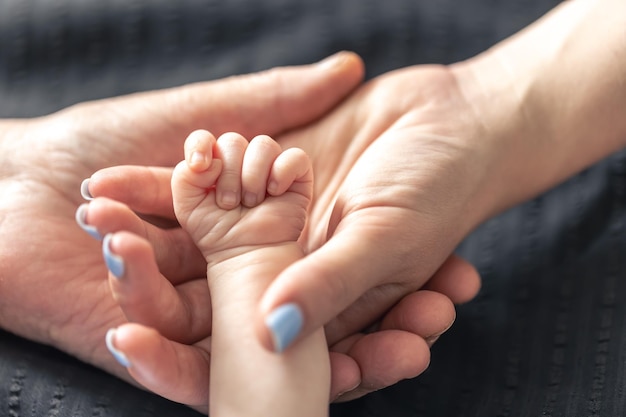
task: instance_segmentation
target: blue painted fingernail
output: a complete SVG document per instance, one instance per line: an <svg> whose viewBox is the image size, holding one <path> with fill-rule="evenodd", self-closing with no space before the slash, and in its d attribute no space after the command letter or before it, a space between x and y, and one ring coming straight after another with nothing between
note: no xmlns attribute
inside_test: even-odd
<svg viewBox="0 0 626 417"><path fill-rule="evenodd" d="M290 345L299 334L302 328L303 322L303 315L301 310L295 303L289 303L278 307L271 312L265 319L265 323L271 333L274 345L275 352L282 352Z"/></svg>
<svg viewBox="0 0 626 417"><path fill-rule="evenodd" d="M80 187L80 191L81 195L84 199L89 201L94 199L94 198L89 191L89 185L90 179L88 178L84 180L83 180Z"/></svg>
<svg viewBox="0 0 626 417"><path fill-rule="evenodd" d="M102 248L104 259L107 267L112 274L118 279L123 277L125 269L124 261L122 257L111 252L110 245L112 234L107 234L104 238Z"/></svg>
<svg viewBox="0 0 626 417"><path fill-rule="evenodd" d="M86 232L90 235L97 240L101 240L103 239L102 235L98 232L97 228L86 223L86 216L87 212L88 204L85 203L80 205L77 210L75 215L75 219L78 225Z"/></svg>
<svg viewBox="0 0 626 417"><path fill-rule="evenodd" d="M112 328L107 331L105 339L106 345L109 351L119 364L127 368L130 366L130 362L124 353L118 350L114 345L114 340L116 332L116 329Z"/></svg>

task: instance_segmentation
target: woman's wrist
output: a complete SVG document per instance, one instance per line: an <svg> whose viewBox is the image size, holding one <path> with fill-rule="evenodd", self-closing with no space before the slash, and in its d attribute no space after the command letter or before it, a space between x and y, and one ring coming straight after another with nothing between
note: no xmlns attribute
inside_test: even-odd
<svg viewBox="0 0 626 417"><path fill-rule="evenodd" d="M450 66L461 92L482 127L480 146L488 147L496 160L485 186L489 215L493 215L515 204L533 197L626 145L626 119L622 114L626 104L626 45L623 41L626 35L626 4L619 0L580 0L564 3L524 30L472 59Z"/></svg>

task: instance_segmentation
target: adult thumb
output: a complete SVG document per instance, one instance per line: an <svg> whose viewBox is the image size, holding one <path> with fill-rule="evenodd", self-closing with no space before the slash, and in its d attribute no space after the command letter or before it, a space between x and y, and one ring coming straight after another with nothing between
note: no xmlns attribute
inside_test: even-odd
<svg viewBox="0 0 626 417"><path fill-rule="evenodd" d="M363 234L355 233L339 233L319 249L291 265L282 272L267 289L260 303L260 314L257 324L257 333L261 341L268 349L280 352L297 340L305 337L316 329L325 325L354 303L369 290L380 283L381 277L386 278L389 270L384 255L374 247L380 242L364 238ZM350 322L359 322L362 328L375 318L381 316L389 305L381 298L369 305L364 304L356 310L362 317L351 317ZM386 301L400 298L403 294L387 294Z"/></svg>

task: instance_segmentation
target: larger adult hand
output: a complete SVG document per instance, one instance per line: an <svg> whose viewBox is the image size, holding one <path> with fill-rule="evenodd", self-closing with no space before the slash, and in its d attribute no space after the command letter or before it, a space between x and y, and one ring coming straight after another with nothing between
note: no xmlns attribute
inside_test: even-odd
<svg viewBox="0 0 626 417"><path fill-rule="evenodd" d="M78 105L50 116L31 120L8 120L0 123L0 187L3 197L0 202L0 326L17 334L61 349L124 378L129 376L115 362L104 346L105 330L127 322L111 296L98 243L81 231L73 221L74 212L82 200L78 191L81 181L100 168L116 164L143 164L172 166L182 158L182 142L193 129L209 127L216 132L234 128L251 135L260 132L278 133L308 123L329 110L362 80L362 66L356 57L343 54L320 65L279 69L260 74ZM207 301L202 309L210 324L210 308L204 275L205 267L200 257L194 257L186 235L175 229L159 232L155 229L151 236L155 247L167 248L156 255L159 266L184 294L198 292L197 301ZM147 214L164 214L152 209Z"/></svg>
<svg viewBox="0 0 626 417"><path fill-rule="evenodd" d="M328 329L333 351L333 364L342 364L334 367L332 399L343 393L342 399L350 399L390 385L401 379L419 375L427 365L429 356L424 337L430 342L451 324L454 314L450 304L438 294L426 291L412 292L434 274L428 285L456 302L466 301L476 294L479 283L476 271L468 264L450 254L451 249L440 259L435 261L430 269L410 263L402 267L397 278L408 282L405 289L380 299L372 298L374 304L365 307L366 318L345 315L330 322ZM136 274L129 265L123 284L112 279L117 296L132 315L133 320L159 330L166 338L139 326L124 327L117 334L115 346L132 364L131 370L140 382L164 396L182 402L200 404L205 401L202 387L206 384L208 368L201 351L209 352L206 344L196 345L195 349L175 342L168 329L181 325L164 318L160 307L151 308L147 300L164 300L164 291L150 289L162 288L156 267ZM332 194L335 189L332 180L344 152L354 147L369 146L376 136L356 138L349 129L355 119L352 112L371 87L367 88L346 103L333 114L313 127L292 132L278 139L287 145L297 145L308 150L321 177L314 212L322 207L331 207L332 199L325 198L326 188ZM157 181L151 168L118 167L93 174L90 184L90 192L98 197L107 196L123 202L138 211L150 206L160 206L171 209L171 197L168 193L169 172L159 171ZM112 232L118 229L104 229L110 222L107 218L107 200L96 199L89 208L89 222L103 232ZM383 317L383 313L404 296L404 300L393 308L376 326L377 331L369 334L360 333L362 328ZM309 237L316 236L312 231L328 227L328 219L318 215L310 224ZM128 212L125 229L140 230L140 220ZM396 270L380 264L377 278L383 280ZM180 301L167 301L168 306L179 305L166 311L182 310ZM345 267L350 268L350 262L360 263L362 259L348 257ZM154 384L156 374L159 380L173 381L170 385ZM127 250L126 261L138 256ZM355 163L349 151L345 164ZM378 173L373 165L374 171L365 173L365 178ZM351 167L346 166L337 174L344 175ZM165 362L177 366L164 367ZM319 281L324 285L328 276ZM398 227L393 221L390 228Z"/></svg>
<svg viewBox="0 0 626 417"><path fill-rule="evenodd" d="M485 217L539 193L624 145L626 126L621 111L624 101L624 45L620 28L624 27L623 1L580 1L563 3L540 22L474 59L470 65L456 65L454 71L446 67L417 67L389 74L370 83L320 124L282 137L283 143L305 148L314 161L317 178L316 198L307 238L312 254L286 270L270 288L261 307L259 330L262 340L271 348L271 337L263 319L280 304L295 302L305 314L300 336L328 322L327 329L331 341L372 321L398 298L423 284L463 237ZM601 37L602 42L588 42L592 33Z"/></svg>
<svg viewBox="0 0 626 417"><path fill-rule="evenodd" d="M330 340L373 319L400 296L420 286L465 235L482 220L549 188L611 153L626 146L625 89L626 49L623 35L626 22L626 3L618 0L564 2L534 24L470 60L447 67L438 66L409 68L375 79L319 125L290 135L283 141L305 147L315 164L317 187L308 242L313 253L286 270L267 291L260 307L259 332L269 348L271 339L264 320L279 305L296 302L304 316L301 336L326 323ZM298 138L303 135L313 138L308 147Z"/></svg>
<svg viewBox="0 0 626 417"><path fill-rule="evenodd" d="M290 302L299 306L303 317L302 336L325 324L330 342L371 324L403 296L421 287L442 265L462 238L485 217L485 212L481 199L483 180L493 158L488 147L481 145L481 127L470 106L464 99L448 66L421 66L390 73L374 80L362 88L319 124L290 133L280 139L282 144L302 147L311 157L316 175L315 198L306 239L311 254L285 270L268 289L261 303L258 325L260 336L270 350L275 337L283 338L278 325L274 330L267 327L265 319L275 309Z"/></svg>

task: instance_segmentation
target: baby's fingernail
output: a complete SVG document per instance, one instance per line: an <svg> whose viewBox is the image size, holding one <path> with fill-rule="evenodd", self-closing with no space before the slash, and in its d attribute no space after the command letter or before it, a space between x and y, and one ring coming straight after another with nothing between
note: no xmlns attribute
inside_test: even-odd
<svg viewBox="0 0 626 417"><path fill-rule="evenodd" d="M255 193L250 192L246 192L245 194L244 192L243 202L245 206L249 207L253 207L255 206L257 202L257 198Z"/></svg>
<svg viewBox="0 0 626 417"><path fill-rule="evenodd" d="M105 339L106 345L109 351L119 364L127 368L130 366L130 362L124 353L120 351L115 347L114 342L115 337L116 333L116 329L112 328L107 331Z"/></svg>
<svg viewBox="0 0 626 417"><path fill-rule="evenodd" d="M103 239L102 235L98 232L97 228L86 223L86 219L88 204L85 203L80 205L77 210L75 215L75 219L78 225L86 232L94 238L98 240L102 240Z"/></svg>
<svg viewBox="0 0 626 417"><path fill-rule="evenodd" d="M267 190L270 194L275 195L278 190L278 183L275 181L271 181L268 185Z"/></svg>
<svg viewBox="0 0 626 417"><path fill-rule="evenodd" d="M110 245L112 234L107 234L104 238L102 248L104 259L107 267L112 274L118 279L123 277L125 269L124 261L122 257L111 252Z"/></svg>
<svg viewBox="0 0 626 417"><path fill-rule="evenodd" d="M271 333L275 352L282 352L294 341L301 331L303 323L303 314L299 307L293 303L289 303L278 307L268 314L265 320L265 323Z"/></svg>
<svg viewBox="0 0 626 417"><path fill-rule="evenodd" d="M238 203L237 193L233 191L225 191L221 193L221 200L222 204L228 207L233 207L237 205Z"/></svg>
<svg viewBox="0 0 626 417"><path fill-rule="evenodd" d="M89 191L89 185L90 179L88 178L84 180L83 180L80 187L80 191L81 195L84 199L89 201L94 199L94 198Z"/></svg>
<svg viewBox="0 0 626 417"><path fill-rule="evenodd" d="M194 151L191 155L189 159L190 166L191 166L195 168L203 168L205 164L206 159L204 154L198 151Z"/></svg>

